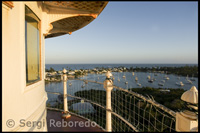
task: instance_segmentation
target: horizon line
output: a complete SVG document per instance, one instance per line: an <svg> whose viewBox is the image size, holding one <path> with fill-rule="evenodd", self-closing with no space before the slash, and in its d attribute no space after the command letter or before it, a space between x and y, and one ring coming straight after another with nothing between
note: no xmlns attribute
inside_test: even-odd
<svg viewBox="0 0 200 133"><path fill-rule="evenodd" d="M45 65L48 64L194 64L198 65L198 63L45 63Z"/></svg>

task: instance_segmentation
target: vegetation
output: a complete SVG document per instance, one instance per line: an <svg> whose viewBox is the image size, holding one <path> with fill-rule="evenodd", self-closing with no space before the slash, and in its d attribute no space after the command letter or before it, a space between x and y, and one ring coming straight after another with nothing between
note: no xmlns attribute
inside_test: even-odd
<svg viewBox="0 0 200 133"><path fill-rule="evenodd" d="M137 68L129 67L131 68L126 70L131 71L136 71L145 72L152 71L150 72L163 71L168 73L166 74L174 74L184 76L188 76L186 75L191 76L198 77L198 66L194 65L196 66L191 66L185 65L187 66L179 67L152 67L154 68L140 67L142 68L136 67Z"/></svg>
<svg viewBox="0 0 200 133"><path fill-rule="evenodd" d="M112 110L116 113L121 116L139 129L139 131L149 132L154 131L161 131L168 132L175 129L175 121L173 121L174 118L165 112L160 109L156 107L152 107L152 105L145 101L137 97L134 98L132 94L118 90L114 90L116 91L112 91ZM176 112L177 111L185 109L185 103L180 99L185 90L181 89L175 89L169 88L170 92L162 92L160 88L142 87L144 88L130 88L129 91L133 91L144 96L148 95L152 95L156 102L157 102ZM75 92L75 96L87 99L99 104L100 105L106 107L106 90L100 90L92 89L90 90L84 90ZM105 128L106 119L106 112L105 108L102 108L96 105L91 103L96 111L97 112L93 113L81 114L85 117L96 122L99 125ZM127 131L132 131L132 129L124 122L114 115L112 115L112 123L113 131ZM71 108L72 104L80 102L80 99L76 99L68 101L68 105L71 112L76 111ZM63 109L63 103L61 104L54 106L58 108ZM156 127L152 126L148 123L155 123L156 120ZM167 114L170 117L166 117ZM50 106L49 104L46 106ZM165 116L164 118L163 120L163 116ZM74 112L77 113L79 112ZM159 112L164 112L162 113Z"/></svg>
<svg viewBox="0 0 200 133"><path fill-rule="evenodd" d="M160 88L143 87L141 88L136 88L128 89L134 92L136 92L145 96L148 95L152 95L155 101L161 104L174 111L182 110L185 109L185 105L183 101L181 100L181 96L185 91L185 90L181 88L182 89L175 89L169 88L170 92L164 92L159 90L164 90Z"/></svg>
<svg viewBox="0 0 200 133"><path fill-rule="evenodd" d="M159 113L160 112L166 113L162 111L158 107L157 109L152 107L146 102L139 98L134 98L129 94L125 92L118 90L115 91L112 91L112 110L133 124L133 125L138 124L138 129L141 131L170 131L169 125L172 121L171 117L165 117L164 121L162 122L165 124L162 129L162 124L158 122L157 121L156 127L152 127L150 126L144 128L142 124L148 125L149 123L149 119L153 124L156 118L160 121L163 119L163 114ZM174 111L182 110L185 109L185 105L183 101L179 99L184 92L184 90L182 89L170 89L169 88L170 92L162 92L160 88L156 89L157 88L144 87L142 88L134 88L128 89L143 95L151 95L154 97L155 101L161 104ZM106 105L106 91L104 90L98 90L90 89L92 90L87 90L79 91L75 93L75 96L81 97L92 101L97 103L105 107ZM120 120L116 120L120 118L118 118L113 115L113 123L114 131L121 131L123 127L124 132L125 131L131 131L130 127ZM99 125L104 126L104 124L105 118L103 117L96 120ZM100 108L95 105L92 105L96 108L99 108L95 111L101 115L103 114L99 113L106 111L102 108ZM172 127L172 129L174 129L175 121L173 121ZM95 118L90 118L90 115L88 114L87 118L93 119L97 119ZM147 112L150 110L150 116ZM144 120L142 117L145 117L145 122ZM147 114L145 116L144 113L146 113ZM156 110L160 110L159 112Z"/></svg>
<svg viewBox="0 0 200 133"><path fill-rule="evenodd" d="M55 71L51 66L50 69L47 69L46 67L45 72L55 72Z"/></svg>

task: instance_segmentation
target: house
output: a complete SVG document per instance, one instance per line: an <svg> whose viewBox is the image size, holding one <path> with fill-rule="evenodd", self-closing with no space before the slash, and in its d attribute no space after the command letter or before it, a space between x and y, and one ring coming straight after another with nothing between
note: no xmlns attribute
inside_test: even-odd
<svg viewBox="0 0 200 133"><path fill-rule="evenodd" d="M102 1L85 2L73 1L3 1L2 4L2 131L47 131L46 114L47 116L46 103L47 99L48 99L44 84L45 80L45 39L59 36L67 34L69 35L85 26L97 18L108 2ZM39 121L42 123L42 126L35 125L34 123ZM30 123L28 127L26 123Z"/></svg>

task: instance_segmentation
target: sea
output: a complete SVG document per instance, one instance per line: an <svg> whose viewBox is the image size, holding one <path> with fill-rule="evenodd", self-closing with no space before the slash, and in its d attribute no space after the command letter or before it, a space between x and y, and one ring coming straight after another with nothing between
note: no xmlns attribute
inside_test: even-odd
<svg viewBox="0 0 200 133"><path fill-rule="evenodd" d="M148 72L134 72L134 75L132 75L132 72L112 72L114 79L115 77L114 84L115 85L125 89L132 88L137 88L148 87L157 88L170 89L168 88L176 89L181 88L185 90L189 90L192 86L195 86L198 90L198 78L194 78L195 80L192 84L188 84L186 81L186 77L184 76L179 76L172 74L167 74L168 78L169 76L169 80L165 79L166 74L160 73L159 72L156 76L152 73ZM170 67L180 67L188 65L189 66L194 66L194 65L198 66L198 64L46 64L46 68L48 69L51 67L58 71L58 70L62 70L63 68L75 70L76 69L84 69L103 68L124 67L128 68L133 67L149 67L147 68L156 67L165 67L163 66ZM79 87L82 90L88 90L96 88L96 89L100 90L104 90L103 85L89 82L84 88L80 87L84 84L83 81L70 79L68 80L67 89L67 93L73 95ZM63 93L63 83L61 82L50 82L46 84L45 85L45 89L46 91ZM96 81L100 82L104 82L105 78L105 73L101 74L89 74L86 76L80 77L80 79L84 79ZM152 83L148 82L147 76L154 77L156 80ZM48 94L49 101L56 99L56 95ZM162 80L165 80L164 86L160 86L157 84L162 82ZM184 86L179 86L175 83L180 82L180 81L183 82ZM135 79L136 75L138 77L138 81L136 83ZM72 83L72 86L69 86L69 82ZM122 78L125 74L126 78ZM142 86L138 86L138 83L142 84L140 85ZM129 82L126 85L125 82ZM117 80L120 79L120 81Z"/></svg>

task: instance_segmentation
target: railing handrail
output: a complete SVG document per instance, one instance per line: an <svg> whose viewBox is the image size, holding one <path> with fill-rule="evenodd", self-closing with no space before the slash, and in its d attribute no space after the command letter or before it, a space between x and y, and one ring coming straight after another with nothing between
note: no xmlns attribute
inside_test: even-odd
<svg viewBox="0 0 200 133"><path fill-rule="evenodd" d="M145 101L149 102L150 103L159 108L168 113L174 117L176 117L176 113L172 110L157 102L156 101L146 97L142 95L132 91L130 91L126 89L124 89L115 85L112 86L117 89L128 93L138 97L144 100ZM100 84L104 84L101 82L94 81L92 80L78 79L74 79L72 80L77 80L90 82Z"/></svg>
<svg viewBox="0 0 200 133"><path fill-rule="evenodd" d="M156 101L146 97L142 95L132 91L125 89L122 88L115 85L113 85L113 88L115 88L120 91L125 92L139 98L144 100L145 101L158 108L164 111L164 112L169 114L173 117L176 117L176 113L175 112L160 104L156 102ZM70 96L69 97L81 100L83 100L99 107L106 110L108 112L109 112L114 115L126 124L135 131L138 132L140 131L137 129L137 125L136 127L131 124L133 123L131 123L122 116L119 114L111 110L107 109L107 107L103 106L102 105L98 103L83 97L71 95L72 94L66 94L66 96ZM85 81L93 83L101 84L103 85L104 83L91 80L78 79L74 79L76 80ZM64 95L64 94L59 92L55 92L45 91L48 93L58 95ZM75 114L78 116L79 116L81 115L68 111L67 112ZM160 112L162 115L163 113L158 110L156 111ZM101 127L102 129L104 128L99 125L97 126ZM166 114L164 115L167 116ZM50 107L49 109L51 109ZM172 119L173 121L173 118Z"/></svg>

